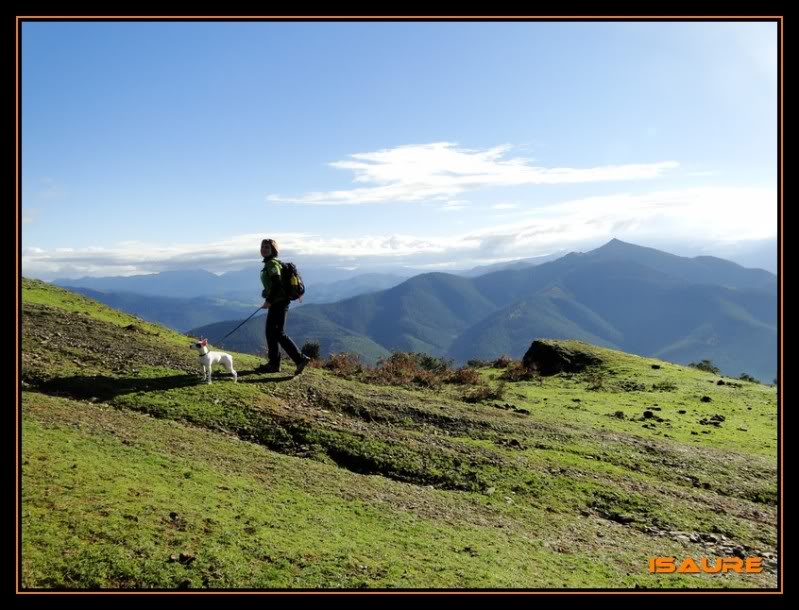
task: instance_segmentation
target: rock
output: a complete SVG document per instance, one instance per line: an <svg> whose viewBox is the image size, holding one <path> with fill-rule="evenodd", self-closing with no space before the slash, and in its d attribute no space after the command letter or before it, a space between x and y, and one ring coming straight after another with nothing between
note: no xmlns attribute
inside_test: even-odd
<svg viewBox="0 0 799 610"><path fill-rule="evenodd" d="M178 560L181 564L187 565L193 562L196 558L196 557L190 554L186 553L180 553Z"/></svg>
<svg viewBox="0 0 799 610"><path fill-rule="evenodd" d="M652 411L646 410L648 411L644 411L643 416L646 419L652 418L654 417L654 413Z"/></svg>
<svg viewBox="0 0 799 610"><path fill-rule="evenodd" d="M574 373L582 371L589 367L601 364L602 360L595 354L572 348L567 348L559 344L535 340L522 358L523 365L529 369L535 369L542 375L552 375L562 372L569 372Z"/></svg>
<svg viewBox="0 0 799 610"><path fill-rule="evenodd" d="M703 425L712 425L720 428L721 423L726 420L725 416L716 414L710 417L711 418L706 418L702 419L699 423Z"/></svg>
<svg viewBox="0 0 799 610"><path fill-rule="evenodd" d="M661 368L661 366L657 364L653 364L652 363L651 368L656 370Z"/></svg>
<svg viewBox="0 0 799 610"><path fill-rule="evenodd" d="M704 396L700 399L701 401L702 402L711 402L712 399L708 396Z"/></svg>
<svg viewBox="0 0 799 610"><path fill-rule="evenodd" d="M634 518L630 515L621 513L615 513L617 514L612 514L607 517L609 520L614 521L623 525L626 525L630 523L634 522Z"/></svg>

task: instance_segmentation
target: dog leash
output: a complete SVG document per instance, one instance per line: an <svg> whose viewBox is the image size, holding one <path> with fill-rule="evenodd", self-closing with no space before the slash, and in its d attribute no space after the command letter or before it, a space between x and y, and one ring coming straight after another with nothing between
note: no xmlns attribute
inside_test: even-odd
<svg viewBox="0 0 799 610"><path fill-rule="evenodd" d="M221 339L219 340L220 346L222 342L223 341L237 330L244 324L248 321L256 314L260 311L261 311L262 307L260 307L247 318Z"/></svg>

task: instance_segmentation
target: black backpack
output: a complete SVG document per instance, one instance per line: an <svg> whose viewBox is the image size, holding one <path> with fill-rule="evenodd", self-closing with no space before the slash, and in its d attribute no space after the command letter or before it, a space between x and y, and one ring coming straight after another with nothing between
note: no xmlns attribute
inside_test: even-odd
<svg viewBox="0 0 799 610"><path fill-rule="evenodd" d="M292 263L287 263L281 262L281 280L287 297L291 300L301 300L305 292L305 286L296 266Z"/></svg>

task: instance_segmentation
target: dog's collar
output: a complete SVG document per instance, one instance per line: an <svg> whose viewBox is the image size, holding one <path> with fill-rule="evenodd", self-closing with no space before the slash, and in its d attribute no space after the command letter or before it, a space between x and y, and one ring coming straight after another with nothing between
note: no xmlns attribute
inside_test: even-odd
<svg viewBox="0 0 799 610"><path fill-rule="evenodd" d="M201 354L197 357L202 358L206 355L209 355L207 354L211 352L207 352L203 354Z"/></svg>

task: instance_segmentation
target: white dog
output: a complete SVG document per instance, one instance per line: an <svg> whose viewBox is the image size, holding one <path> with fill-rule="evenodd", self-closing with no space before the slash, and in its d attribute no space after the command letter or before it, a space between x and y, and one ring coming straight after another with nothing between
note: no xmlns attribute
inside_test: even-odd
<svg viewBox="0 0 799 610"><path fill-rule="evenodd" d="M203 371L203 378L208 384L212 383L212 367L216 364L221 364L233 377L235 382L237 382L237 373L233 368L233 363L232 356L226 353L213 351L209 351L207 346L208 342L206 338L191 345L191 349L197 349L200 353L200 361Z"/></svg>

